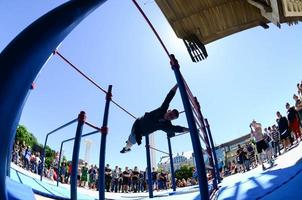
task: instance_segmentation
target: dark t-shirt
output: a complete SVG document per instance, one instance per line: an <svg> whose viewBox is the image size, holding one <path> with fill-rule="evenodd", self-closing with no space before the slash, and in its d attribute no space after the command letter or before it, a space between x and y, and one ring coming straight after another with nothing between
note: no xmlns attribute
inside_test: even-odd
<svg viewBox="0 0 302 200"><path fill-rule="evenodd" d="M288 115L287 113L288 119L288 121L291 123L293 123L297 116L297 112L294 107L292 107L288 109Z"/></svg>
<svg viewBox="0 0 302 200"><path fill-rule="evenodd" d="M136 181L137 179L138 181L139 172L137 171L133 171L132 174L132 180Z"/></svg>
<svg viewBox="0 0 302 200"><path fill-rule="evenodd" d="M288 119L287 121L286 117L282 117L277 121L280 134L282 134L286 131L288 130Z"/></svg>
<svg viewBox="0 0 302 200"><path fill-rule="evenodd" d="M130 174L129 171L125 171L122 173L123 179L124 181L128 181L129 179L128 175Z"/></svg>
<svg viewBox="0 0 302 200"><path fill-rule="evenodd" d="M113 171L109 168L105 167L105 172L107 172L108 174L105 173L105 178L112 178L112 176L110 172Z"/></svg>
<svg viewBox="0 0 302 200"><path fill-rule="evenodd" d="M152 172L151 175L152 175L152 179L153 181L157 180L157 172Z"/></svg>
<svg viewBox="0 0 302 200"><path fill-rule="evenodd" d="M165 175L166 177L166 174L164 173L160 173L160 177L159 177L161 181L165 181L166 179Z"/></svg>

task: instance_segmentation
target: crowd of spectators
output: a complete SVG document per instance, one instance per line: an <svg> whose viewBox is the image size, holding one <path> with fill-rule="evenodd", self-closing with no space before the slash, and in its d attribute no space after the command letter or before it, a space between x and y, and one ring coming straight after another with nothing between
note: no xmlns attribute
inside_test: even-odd
<svg viewBox="0 0 302 200"><path fill-rule="evenodd" d="M59 180L61 183L70 184L70 179L72 167L72 163L65 160L62 161L60 165L60 170L58 167L58 152L48 168L46 166L42 173L42 160L40 153L32 150L31 147L26 145L25 142L20 143L16 139L12 154L12 162L30 172L41 175L43 172L43 176L53 181ZM148 190L148 177L145 170L139 170L137 166L132 169L125 167L122 171L122 167L116 166L112 170L108 163L105 168L105 191L108 192L125 193L134 192L132 193L145 192ZM88 166L86 162L78 166L78 174L77 178L79 187L83 187L94 190L98 190L98 178L99 170L96 165L92 165ZM162 190L166 190L172 187L171 174L162 170L158 171L153 168L151 176L152 178L153 189L157 191ZM197 184L196 178L192 178L176 180L177 187L184 187Z"/></svg>
<svg viewBox="0 0 302 200"><path fill-rule="evenodd" d="M256 167L260 164L262 165L264 170L266 169L263 165L261 160L268 162L273 166L275 159L280 155L285 153L291 149L295 146L298 145L301 140L302 134L301 135L302 121L302 81L297 84L297 94L293 94L294 105L293 103L293 107L289 102L285 103L285 113L283 116L280 111L276 111L276 123L263 129L263 139L267 147L262 148L265 150L265 155L262 155L257 146L257 142L254 137L255 135L251 134L251 141L243 145L238 145L236 155L236 159L229 163L224 167L223 174L225 176L236 173L249 171L251 169ZM256 123L256 121L253 121L254 124L258 124L260 132L262 132L262 127L260 123ZM251 130L253 132L252 127Z"/></svg>

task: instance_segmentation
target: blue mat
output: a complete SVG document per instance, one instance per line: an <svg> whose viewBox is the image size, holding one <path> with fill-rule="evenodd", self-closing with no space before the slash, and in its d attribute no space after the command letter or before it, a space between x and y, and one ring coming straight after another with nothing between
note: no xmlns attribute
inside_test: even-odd
<svg viewBox="0 0 302 200"><path fill-rule="evenodd" d="M29 186L33 189L34 193L36 193L43 196L50 197L57 199L63 199L70 198L70 190L67 188L54 185L55 184L47 183L45 180L44 182L34 178L15 170L16 169L11 168L11 178L16 181ZM78 199L89 200L94 200L94 198L88 195L85 195L78 192Z"/></svg>
<svg viewBox="0 0 302 200"><path fill-rule="evenodd" d="M296 165L281 169L277 169L260 173L258 172L248 172L244 174L239 174L235 175L230 179L233 183L230 182L222 187L219 192L218 199L228 200L239 199L245 200L252 199L267 199L267 196L272 196L277 190L280 194L288 192L282 188L287 188L287 185L290 184L292 185L292 181L301 176L302 170L302 164L298 164ZM296 190L297 192L297 187L294 187Z"/></svg>
<svg viewBox="0 0 302 200"><path fill-rule="evenodd" d="M10 179L8 176L6 180L7 185L8 197L9 200L35 200L34 194L31 188L28 186L22 184Z"/></svg>

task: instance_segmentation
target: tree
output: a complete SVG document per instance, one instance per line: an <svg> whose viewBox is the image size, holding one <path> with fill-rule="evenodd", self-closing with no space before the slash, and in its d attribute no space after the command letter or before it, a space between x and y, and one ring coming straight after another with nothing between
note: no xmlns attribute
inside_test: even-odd
<svg viewBox="0 0 302 200"><path fill-rule="evenodd" d="M176 170L175 173L175 177L179 180L183 179L183 177L186 181L188 178L192 178L193 174L193 170L194 166L188 165L184 165L179 168L181 169Z"/></svg>
<svg viewBox="0 0 302 200"><path fill-rule="evenodd" d="M26 146L34 147L38 147L38 149L42 149L40 153L42 153L43 145L39 144L36 137L31 133L30 133L24 125L19 125L16 131L15 141L16 140L17 140L22 144L24 141ZM55 157L56 153L54 150L53 150L47 145L45 149L45 166L48 167L49 167Z"/></svg>
<svg viewBox="0 0 302 200"><path fill-rule="evenodd" d="M33 134L29 132L25 126L21 125L19 125L17 129L15 139L20 141L19 142L21 143L26 142L24 143L28 146L32 146L31 147L35 145L38 145L37 139Z"/></svg>

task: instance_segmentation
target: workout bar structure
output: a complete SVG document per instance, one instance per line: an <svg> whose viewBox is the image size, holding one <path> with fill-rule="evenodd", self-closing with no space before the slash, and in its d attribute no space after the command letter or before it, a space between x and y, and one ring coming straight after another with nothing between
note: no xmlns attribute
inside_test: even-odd
<svg viewBox="0 0 302 200"><path fill-rule="evenodd" d="M170 168L172 181L172 185L173 191L176 191L176 187L175 176L174 167L172 150L170 137L167 133L167 139L168 143L169 153L165 152L150 146L149 143L149 135L145 136L146 138L146 146L145 144L146 149L147 165L148 184L148 186L150 185L152 186L148 188L149 193L149 197L152 198L153 198L153 189L152 178L149 178L149 173L151 173L151 166L150 153L150 149L152 149L154 150L168 155L170 160Z"/></svg>
<svg viewBox="0 0 302 200"><path fill-rule="evenodd" d="M204 160L203 159L203 153L199 137L198 129L197 129L193 113L190 102L189 97L187 93L185 84L179 69L180 67L174 55L169 53L166 47L152 24L138 4L135 0L131 0L140 12L156 36L158 40L162 46L168 57L173 71L174 71L175 77L177 81L183 104L186 115L187 120L190 131L191 140L195 157L198 177L199 182L200 198L205 200L209 199L208 185L207 180ZM150 162L150 150L146 146L147 158L147 163ZM146 137L146 145L150 144L149 143L149 139L150 138ZM149 197L152 198L154 195L149 193ZM148 174L151 170L148 166Z"/></svg>
<svg viewBox="0 0 302 200"><path fill-rule="evenodd" d="M58 167L58 174L60 177L61 171L61 165L60 165L62 157L62 152L64 143L71 141L75 139L75 137L71 138L70 138L62 141L60 147L59 157L58 164L59 162ZM88 133L82 135L82 138L85 137L98 133L99 133L99 130L98 130ZM59 178L57 178L57 186L59 186Z"/></svg>
<svg viewBox="0 0 302 200"><path fill-rule="evenodd" d="M66 58L60 53L59 54L58 50L55 50L54 53L55 54L57 55L68 64L73 68L79 73L87 80L103 92L107 94L107 92L98 84L83 72L77 67L73 64ZM122 110L130 116L135 119L137 119L136 117L120 105L118 103L111 99L112 103L116 105L116 106Z"/></svg>
<svg viewBox="0 0 302 200"><path fill-rule="evenodd" d="M91 0L89 1L69 1L52 10L38 19L26 28L9 43L0 54L0 61L1 65L0 72L0 80L4 80L0 86L0 108L1 112L0 119L0 136L2 143L0 147L0 200L8 200L8 193L6 181L7 177L8 155L16 134L16 130L19 122L21 113L32 84L44 65L52 54L52 53L72 30L84 19L97 8L103 4L106 0ZM28 47L28 50L24 51L24 47ZM18 59L15 58L18 54Z"/></svg>
<svg viewBox="0 0 302 200"><path fill-rule="evenodd" d="M210 126L208 122L208 120L209 119L205 118L205 124L207 131L210 142L210 144L211 146L214 159L215 165L217 176L218 183L222 182L221 181L221 179L218 167L218 162L216 153L214 144L211 131Z"/></svg>
<svg viewBox="0 0 302 200"><path fill-rule="evenodd" d="M173 159L173 155L172 157L173 153L172 154L171 140L170 138L167 134L168 146L169 151L170 167L172 181L172 185L173 191L176 191L176 187L175 176L174 166Z"/></svg>
<svg viewBox="0 0 302 200"><path fill-rule="evenodd" d="M71 200L77 200L77 182L78 164L79 157L81 138L84 124L86 119L86 115L84 111L81 111L78 117L78 122L75 136L73 149L72 160L72 167L70 183L70 194Z"/></svg>
<svg viewBox="0 0 302 200"><path fill-rule="evenodd" d="M42 159L42 168L40 178L41 182L43 177L45 165L46 147L48 139L48 136L54 133L55 133L60 130L78 121L78 119L75 119L61 126L46 134L46 136L43 149L42 156L41 161Z"/></svg>
<svg viewBox="0 0 302 200"><path fill-rule="evenodd" d="M149 198L153 198L153 188L151 172L151 163L149 143L149 135L146 135L145 138L146 155L147 167L147 173L146 171L148 178L148 184Z"/></svg>
<svg viewBox="0 0 302 200"><path fill-rule="evenodd" d="M188 96L183 79L181 73L179 69L180 67L177 60L176 59L173 54L171 55L170 56L170 63L175 75L178 85L182 100L186 115L188 124L190 130L190 134L193 148L196 166L197 170L199 185L200 195L201 199L207 200L209 197L208 184L206 174L205 164L204 162L201 144L199 138L199 133L197 128L192 110Z"/></svg>
<svg viewBox="0 0 302 200"><path fill-rule="evenodd" d="M98 183L99 189L99 200L104 200L105 198L105 172L104 174L105 169L105 165L106 145L106 139L108 132L108 119L110 103L112 96L112 85L109 85L108 90L106 94L106 98L105 109L104 113L103 122L101 130L102 135L101 136L100 154L99 165L99 185Z"/></svg>
<svg viewBox="0 0 302 200"><path fill-rule="evenodd" d="M199 117L200 115L200 120L202 127L202 131L204 135L204 137L207 143L208 144L206 148L209 155L209 161L211 168L212 166L211 170L213 177L213 187L215 190L218 189L218 184L217 173L214 162L213 157L214 157L213 154L214 154L211 148L211 146L209 140L209 139L205 125L203 116L201 112L200 105L198 101L197 97L194 97L194 100L196 104L197 108L196 107Z"/></svg>

